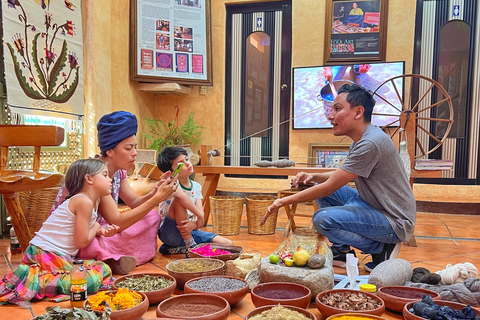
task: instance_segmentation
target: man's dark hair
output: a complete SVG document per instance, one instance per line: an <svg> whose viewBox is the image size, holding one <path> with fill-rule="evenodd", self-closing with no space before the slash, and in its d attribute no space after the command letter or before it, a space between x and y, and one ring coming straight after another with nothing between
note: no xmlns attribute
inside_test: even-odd
<svg viewBox="0 0 480 320"><path fill-rule="evenodd" d="M370 123L371 121L372 113L376 102L373 97L371 92L361 86L355 84L349 85L350 84L345 84L338 90L338 94L343 93L347 93L346 101L349 103L351 108L358 106L364 106L364 121Z"/></svg>
<svg viewBox="0 0 480 320"><path fill-rule="evenodd" d="M178 156L183 155L187 156L188 155L186 150L180 147L166 147L158 154L157 161L157 166L162 172L166 172L170 170L172 170L172 164L173 162Z"/></svg>

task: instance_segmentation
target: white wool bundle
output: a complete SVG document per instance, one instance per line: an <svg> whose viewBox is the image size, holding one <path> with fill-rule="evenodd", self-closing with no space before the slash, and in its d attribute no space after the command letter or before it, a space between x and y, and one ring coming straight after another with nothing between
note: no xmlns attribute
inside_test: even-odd
<svg viewBox="0 0 480 320"><path fill-rule="evenodd" d="M471 263L467 262L465 263L461 263L454 265L448 264L444 270L439 271L435 272L441 276L441 280L440 284L445 285L449 285L463 282L469 278L476 278L478 274L478 269Z"/></svg>

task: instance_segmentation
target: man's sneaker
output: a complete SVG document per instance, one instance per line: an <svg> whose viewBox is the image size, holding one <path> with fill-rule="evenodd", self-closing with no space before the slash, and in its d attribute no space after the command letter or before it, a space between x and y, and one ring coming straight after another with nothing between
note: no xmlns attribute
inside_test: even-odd
<svg viewBox="0 0 480 320"><path fill-rule="evenodd" d="M173 247L167 246L169 245L162 244L159 249L159 252L164 255L181 254L186 254L187 252L187 250L185 246Z"/></svg>
<svg viewBox="0 0 480 320"><path fill-rule="evenodd" d="M346 268L346 255L349 253L353 254L356 258L355 250L351 249L348 251L344 252L335 247L332 247L331 250L332 250L333 258L333 266L344 268Z"/></svg>
<svg viewBox="0 0 480 320"><path fill-rule="evenodd" d="M385 243L382 252L378 254L372 254L372 262L369 262L364 265L365 270L369 272L370 272L379 264L387 260L391 259L395 259L398 255L400 251L401 247L401 242L390 244Z"/></svg>

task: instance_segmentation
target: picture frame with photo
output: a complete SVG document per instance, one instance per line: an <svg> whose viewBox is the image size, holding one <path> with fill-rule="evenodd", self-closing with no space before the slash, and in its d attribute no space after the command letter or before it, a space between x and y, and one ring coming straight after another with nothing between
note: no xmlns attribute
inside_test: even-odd
<svg viewBox="0 0 480 320"><path fill-rule="evenodd" d="M388 0L361 0L357 1L347 0L327 0L324 55L325 64L334 64L339 62L374 61L385 61L386 51Z"/></svg>

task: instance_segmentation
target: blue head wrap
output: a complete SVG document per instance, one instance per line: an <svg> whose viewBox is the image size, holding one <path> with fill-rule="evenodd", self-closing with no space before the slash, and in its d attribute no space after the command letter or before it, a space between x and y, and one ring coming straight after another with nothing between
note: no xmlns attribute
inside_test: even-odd
<svg viewBox="0 0 480 320"><path fill-rule="evenodd" d="M134 135L136 135L138 126L136 116L131 113L124 111L115 111L115 112L102 116L102 117L97 124L98 138L98 143L101 151L107 151L112 149L125 139Z"/></svg>

